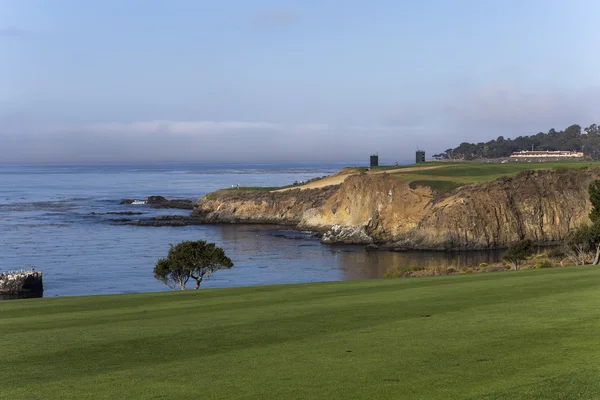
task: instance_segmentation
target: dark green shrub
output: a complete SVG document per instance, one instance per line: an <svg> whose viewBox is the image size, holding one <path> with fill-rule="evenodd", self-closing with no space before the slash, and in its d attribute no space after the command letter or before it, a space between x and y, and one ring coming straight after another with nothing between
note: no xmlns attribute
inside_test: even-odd
<svg viewBox="0 0 600 400"><path fill-rule="evenodd" d="M542 260L544 261L539 261L535 264L534 268L536 269L545 268L551 268L555 266L548 260Z"/></svg>
<svg viewBox="0 0 600 400"><path fill-rule="evenodd" d="M512 264L515 270L518 270L521 262L525 260L533 254L533 245L532 240L526 239L520 241L513 245L504 253L503 258L505 260Z"/></svg>

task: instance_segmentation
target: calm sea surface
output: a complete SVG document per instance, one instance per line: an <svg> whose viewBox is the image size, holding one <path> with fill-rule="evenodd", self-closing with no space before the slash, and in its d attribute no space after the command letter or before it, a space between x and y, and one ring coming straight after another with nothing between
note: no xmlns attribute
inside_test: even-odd
<svg viewBox="0 0 600 400"><path fill-rule="evenodd" d="M235 264L234 269L218 272L202 283L202 287L215 287L375 278L380 276L388 269L400 265L471 264L498 259L498 254L473 252L461 253L418 252L401 253L381 252L365 252L362 246L323 246L312 234L273 226L240 225L165 227L143 227L119 225L106 220L119 216L105 214L109 212L137 211L143 213L140 218L169 214L189 215L188 210L157 210L144 205L119 205L120 200L126 198L146 199L149 195L193 199L215 190L233 185L248 186L277 186L332 173L349 164L225 164L179 163L174 164L77 166L14 166L0 165L0 271L29 268L33 266L44 273L44 297L159 291L169 289L152 277L152 269L157 259L166 255L170 244L185 240L206 240L222 246Z"/></svg>

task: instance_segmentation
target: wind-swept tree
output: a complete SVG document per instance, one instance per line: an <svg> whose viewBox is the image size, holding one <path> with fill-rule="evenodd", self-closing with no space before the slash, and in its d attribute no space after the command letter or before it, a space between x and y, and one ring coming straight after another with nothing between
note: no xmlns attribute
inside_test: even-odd
<svg viewBox="0 0 600 400"><path fill-rule="evenodd" d="M166 258L162 258L158 260L154 269L154 277L162 282L173 290L178 286L183 290L186 290L186 284L190 278L196 281L195 289L199 289L201 283L203 279L218 270L232 268L234 263L226 256L222 248L216 246L215 244L200 240L201 241L185 241L175 245L170 245L170 249Z"/></svg>
<svg viewBox="0 0 600 400"><path fill-rule="evenodd" d="M518 270L521 262L522 261L526 260L529 256L533 254L533 245L532 240L526 239L518 242L510 247L506 251L503 256L504 259L512 264L515 270Z"/></svg>

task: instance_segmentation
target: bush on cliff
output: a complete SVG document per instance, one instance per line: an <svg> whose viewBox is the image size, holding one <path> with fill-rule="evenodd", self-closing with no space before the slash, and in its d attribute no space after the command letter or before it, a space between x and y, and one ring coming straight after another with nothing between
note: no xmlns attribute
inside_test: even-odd
<svg viewBox="0 0 600 400"><path fill-rule="evenodd" d="M504 253L503 258L512 264L515 270L518 270L521 262L525 260L533 254L533 244L531 240L527 239L520 241L512 246Z"/></svg>
<svg viewBox="0 0 600 400"><path fill-rule="evenodd" d="M201 241L184 241L174 246L170 244L170 249L166 258L162 258L158 260L154 269L154 277L162 282L173 290L178 286L183 290L186 290L186 285L190 277L196 281L195 289L199 289L201 283L204 278L218 270L232 268L234 263L226 256L222 248L216 246L215 244L200 240Z"/></svg>

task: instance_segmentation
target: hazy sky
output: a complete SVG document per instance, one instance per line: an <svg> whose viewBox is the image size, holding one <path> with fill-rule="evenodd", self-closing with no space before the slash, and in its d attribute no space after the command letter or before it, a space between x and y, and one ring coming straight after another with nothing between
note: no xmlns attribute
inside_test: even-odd
<svg viewBox="0 0 600 400"><path fill-rule="evenodd" d="M486 141L501 135L510 137L578 124L600 123L600 28L600 0L299 0L295 1L243 0L0 0L0 162L79 162L167 160L214 161L364 159L377 150L383 159L411 159L418 146L430 155L465 141Z"/></svg>

